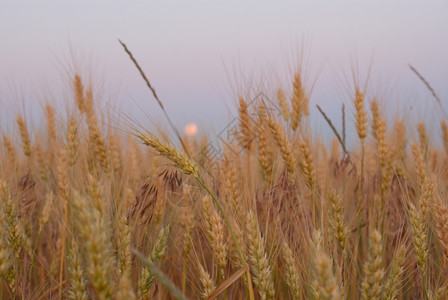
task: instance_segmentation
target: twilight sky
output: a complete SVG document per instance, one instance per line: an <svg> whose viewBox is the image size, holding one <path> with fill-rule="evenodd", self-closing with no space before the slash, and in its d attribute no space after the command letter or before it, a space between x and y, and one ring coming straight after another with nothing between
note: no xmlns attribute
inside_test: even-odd
<svg viewBox="0 0 448 300"><path fill-rule="evenodd" d="M318 103L336 119L342 102L350 103L349 90L352 86L352 70L357 66L360 82L364 82L371 66L371 80L368 88L369 96L375 96L392 108L400 108L403 115L417 107L425 107L418 117L428 116L436 107L429 93L407 66L409 62L422 73L448 106L448 1L357 1L70 1L0 1L0 100L6 109L1 113L3 125L14 120L4 111L16 111L52 100L62 111L67 98L68 74L76 70L92 81L102 95L101 102L103 106L117 106L138 118L140 106L156 120L163 120L159 110L142 80L118 42L118 37L128 45L144 69L179 129L191 122L206 126L216 133L232 118L238 93L245 93L245 87L265 86L269 93L280 87L290 90L291 75L301 60L306 68L306 80L309 85L316 80L311 99L312 105ZM314 123L324 126L316 114Z"/></svg>

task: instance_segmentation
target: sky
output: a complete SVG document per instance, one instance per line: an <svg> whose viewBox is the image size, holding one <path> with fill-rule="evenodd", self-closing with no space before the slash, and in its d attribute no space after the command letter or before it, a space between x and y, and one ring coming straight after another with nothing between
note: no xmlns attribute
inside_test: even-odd
<svg viewBox="0 0 448 300"><path fill-rule="evenodd" d="M412 64L431 84L444 103L448 106L448 1L359 1L0 1L0 100L3 107L1 126L13 122L15 113L32 108L29 118L38 118L33 115L48 100L62 111L67 100L71 101L69 90L70 78L76 70L98 91L98 98L104 110L111 108L128 113L140 120L147 114L163 127L167 124L144 82L118 42L119 38L128 45L147 75L177 127L181 128L189 123L198 123L200 131L217 132L233 118L238 96L253 97L257 91L264 89L271 97L279 87L290 93L293 73L301 69L311 95L312 123L325 128L313 105L318 104L333 118L339 118L340 105L345 102L351 121L353 113L350 97L353 93L353 73L360 84L364 84L369 77L367 92L369 98L376 97L388 107L423 118L431 115L437 107L426 88L410 70L407 64Z"/></svg>

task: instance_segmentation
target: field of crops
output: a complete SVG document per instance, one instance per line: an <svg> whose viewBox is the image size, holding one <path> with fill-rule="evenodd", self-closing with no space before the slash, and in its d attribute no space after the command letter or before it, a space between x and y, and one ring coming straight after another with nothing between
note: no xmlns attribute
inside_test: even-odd
<svg viewBox="0 0 448 300"><path fill-rule="evenodd" d="M73 75L70 110L59 110L49 104L44 109L41 124L31 129L24 112L18 115L11 131L2 130L0 153L0 299L7 299L229 299L446 299L448 279L448 204L447 200L448 128L446 121L437 124L439 130L430 132L425 126L426 119L414 124L410 120L386 117L387 103L365 95L363 87L353 84L343 128L336 128L330 119L325 119L331 135L318 133L310 124L309 88L304 85L301 73L297 72L283 90L279 88L275 105L280 111L274 111L263 101L240 98L235 126L231 128L233 138L225 141L219 155L211 151L209 143L218 137L190 137L161 132L150 132L127 116L122 123L100 108L95 98L95 86L87 86L79 75ZM354 128L356 136L346 137L346 127ZM324 111L318 117L328 118Z"/></svg>

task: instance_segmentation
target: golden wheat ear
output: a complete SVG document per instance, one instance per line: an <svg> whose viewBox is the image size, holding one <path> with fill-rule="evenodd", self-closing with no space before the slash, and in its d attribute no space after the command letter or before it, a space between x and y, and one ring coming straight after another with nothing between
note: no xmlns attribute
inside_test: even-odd
<svg viewBox="0 0 448 300"><path fill-rule="evenodd" d="M384 272L382 246L382 236L378 230L374 229L371 233L369 239L369 247L367 259L364 264L363 269L363 279L361 289L361 299L379 299L383 291L383 284Z"/></svg>
<svg viewBox="0 0 448 300"><path fill-rule="evenodd" d="M294 185L296 175L295 171L296 167L296 160L293 154L292 149L288 140L287 140L285 131L284 127L273 119L268 116L267 123L271 134L280 150L282 157L285 162L288 176L288 180L291 185Z"/></svg>
<svg viewBox="0 0 448 300"><path fill-rule="evenodd" d="M19 127L20 134L22 142L22 148L25 155L29 158L31 154L31 144L29 135L28 131L27 126L21 115L18 115L17 118L17 123Z"/></svg>
<svg viewBox="0 0 448 300"><path fill-rule="evenodd" d="M391 300L396 298L400 291L403 278L404 269L404 265L406 257L406 249L404 245L401 245L396 252L391 265L388 278L385 284L383 295L383 299Z"/></svg>
<svg viewBox="0 0 448 300"><path fill-rule="evenodd" d="M275 296L275 291L272 271L265 249L265 243L262 237L259 229L257 217L253 211L249 210L247 214L246 225L248 252L249 259L251 263L250 267L254 282L257 286L262 299L273 299Z"/></svg>
<svg viewBox="0 0 448 300"><path fill-rule="evenodd" d="M311 259L312 277L311 290L312 296L316 299L342 299L341 296L340 290L333 272L331 259L325 252L323 248L323 239L321 231L314 231L311 246Z"/></svg>
<svg viewBox="0 0 448 300"><path fill-rule="evenodd" d="M295 299L300 299L301 295L301 282L299 270L297 267L296 262L297 261L293 252L286 241L284 241L282 249L283 251L283 257L285 261L286 265L286 281L289 288L291 292L291 296Z"/></svg>
<svg viewBox="0 0 448 300"><path fill-rule="evenodd" d="M188 156L178 151L171 145L162 143L158 138L149 133L142 133L138 132L136 135L145 145L150 147L154 149L161 155L167 158L173 162L173 163L187 174L191 174L196 177L199 177L199 171L198 169Z"/></svg>

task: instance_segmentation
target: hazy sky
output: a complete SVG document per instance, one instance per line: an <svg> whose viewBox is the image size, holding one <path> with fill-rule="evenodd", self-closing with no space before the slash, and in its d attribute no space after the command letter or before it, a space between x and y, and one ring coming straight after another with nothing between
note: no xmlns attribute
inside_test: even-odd
<svg viewBox="0 0 448 300"><path fill-rule="evenodd" d="M15 109L22 107L12 102L23 99L24 105L53 96L60 104L68 99L60 92L67 87L67 71L77 70L90 75L95 85L102 84L103 105L119 103L132 113L138 111L137 104L157 120L164 120L143 81L117 41L119 37L129 46L152 82L177 126L181 127L190 122L210 125L219 130L231 117L239 87L244 87L248 79L253 79L252 87L262 81L273 90L279 87L290 89L290 75L303 53L309 84L317 77L312 96L312 105L319 103L335 117L342 101L350 102L346 89L352 81L344 79L358 63L360 81L368 75L368 66L372 67L371 95L377 95L392 103L400 99L406 103L433 101L422 84L409 70L407 63L413 64L433 86L448 105L448 1L207 1L0 1L0 101Z"/></svg>

